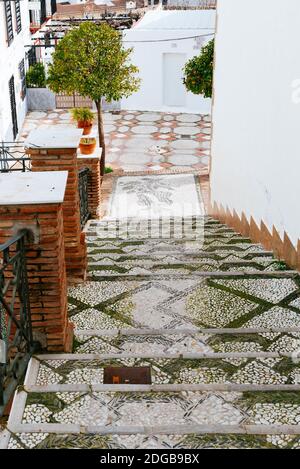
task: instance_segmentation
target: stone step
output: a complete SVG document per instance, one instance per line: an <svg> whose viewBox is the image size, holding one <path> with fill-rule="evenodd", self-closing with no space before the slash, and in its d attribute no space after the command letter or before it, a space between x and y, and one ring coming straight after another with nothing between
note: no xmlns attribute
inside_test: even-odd
<svg viewBox="0 0 300 469"><path fill-rule="evenodd" d="M88 237L87 242L88 254L107 254L142 255L159 255L163 253L182 254L201 256L209 254L212 255L217 255L224 258L230 255L235 255L239 257L243 257L250 254L257 255L261 254L265 256L273 256L272 252L264 250L261 245L247 242L229 242L228 239L217 240L207 243L201 239L190 238L168 239L115 239L107 240L96 237Z"/></svg>
<svg viewBox="0 0 300 469"><path fill-rule="evenodd" d="M174 385L199 385L202 390L219 390L236 392L256 389L251 387L260 386L256 390L271 390L275 391L290 390L300 390L300 371L298 355L288 352L262 352L261 351L227 352L177 353L147 353L147 351L136 353L123 352L121 355L117 353L86 353L36 356L32 359L24 385L39 387L46 393L48 386L67 386L65 390L69 392L76 392L70 385L103 385L104 370L108 367L149 367L151 371L151 381L153 385L163 384ZM251 386L245 389L237 387L241 385ZM224 386L222 389L216 385Z"/></svg>
<svg viewBox="0 0 300 469"><path fill-rule="evenodd" d="M226 391L218 390L199 390L195 388L161 387L150 388L115 386L105 387L73 387L71 391L59 388L44 392L25 383L25 389L21 389L16 393L7 429L0 442L0 447L17 448L79 448L92 447L100 449L119 448L185 448L194 449L212 446L232 447L233 443L237 447L298 448L300 444L300 400L298 391L272 391L252 390L235 392L228 387Z"/></svg>
<svg viewBox="0 0 300 469"><path fill-rule="evenodd" d="M231 253L226 251L221 253L215 252L200 252L192 253L187 250L161 253L149 251L148 247L142 252L137 252L131 243L129 250L127 245L123 246L119 244L117 250L115 245L106 245L107 251L93 247L88 248L89 271L91 276L149 275L168 273L178 274L188 274L197 271L239 271L243 272L262 271L281 271L289 269L281 262L279 262L269 253L261 251L257 252L251 252L245 251Z"/></svg>
<svg viewBox="0 0 300 469"><path fill-rule="evenodd" d="M221 227L229 229L227 225L225 225L214 219L206 215L192 215L188 216L162 216L150 218L143 218L133 217L119 218L105 217L100 220L91 220L89 223L88 229L92 229L95 227L105 227L109 228L117 226L124 226L126 225L133 226L151 224L162 224L169 223L176 224L188 222L193 223L201 222L208 227L215 228Z"/></svg>
<svg viewBox="0 0 300 469"><path fill-rule="evenodd" d="M202 262L194 263L181 262L173 263L156 263L149 260L149 262L139 260L128 263L119 261L115 263L111 262L107 264L103 262L89 262L88 273L89 280L97 280L99 276L101 279L107 277L111 278L128 277L152 277L164 275L187 275L200 274L207 272L217 273L220 275L225 272L235 275L240 272L249 274L253 274L261 272L283 272L277 261L273 259L271 262L265 263L247 261L245 262L225 262L219 263L211 259L207 259Z"/></svg>
<svg viewBox="0 0 300 469"><path fill-rule="evenodd" d="M233 231L230 227L217 221L210 220L202 216L194 216L190 217L163 217L148 219L129 218L119 219L113 219L91 220L87 228L90 232L98 229L110 231L111 230L121 228L139 229L143 227L145 228L151 226L176 226L185 225L193 227L198 226L202 226L206 229L212 231L222 231L226 232Z"/></svg>
<svg viewBox="0 0 300 469"><path fill-rule="evenodd" d="M152 279L129 279L95 281L69 288L69 305L71 320L77 329L94 329L163 328L167 330L194 328L255 328L260 327L268 329L275 327L300 327L300 285L299 274L292 272L287 272L246 274L238 271L235 275L229 272L206 273L201 276L185 277L163 276Z"/></svg>
<svg viewBox="0 0 300 469"><path fill-rule="evenodd" d="M116 238L136 238L161 238L170 239L188 237L206 238L208 241L214 238L235 239L248 240L224 225L216 223L207 222L202 218L181 219L172 220L167 219L153 220L129 220L121 221L117 220L106 222L91 223L87 232L89 238L107 239Z"/></svg>
<svg viewBox="0 0 300 469"><path fill-rule="evenodd" d="M300 353L300 327L292 328L267 328L206 329L175 329L154 331L145 329L131 329L116 331L75 329L76 344L74 348L74 353L113 354L123 355L127 353L142 354L174 354L220 352L226 353L252 352L257 357L258 352L292 353L296 357L298 352Z"/></svg>

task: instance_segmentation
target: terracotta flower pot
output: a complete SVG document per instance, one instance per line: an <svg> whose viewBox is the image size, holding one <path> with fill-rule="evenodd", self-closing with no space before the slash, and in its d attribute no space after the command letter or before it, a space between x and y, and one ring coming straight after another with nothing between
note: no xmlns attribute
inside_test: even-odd
<svg viewBox="0 0 300 469"><path fill-rule="evenodd" d="M77 123L77 127L81 129L83 129L83 135L87 135L91 133L92 127L92 122L84 121L78 121Z"/></svg>
<svg viewBox="0 0 300 469"><path fill-rule="evenodd" d="M91 154L93 153L96 147L96 139L94 138L82 138L80 141L79 147L82 154L86 155Z"/></svg>

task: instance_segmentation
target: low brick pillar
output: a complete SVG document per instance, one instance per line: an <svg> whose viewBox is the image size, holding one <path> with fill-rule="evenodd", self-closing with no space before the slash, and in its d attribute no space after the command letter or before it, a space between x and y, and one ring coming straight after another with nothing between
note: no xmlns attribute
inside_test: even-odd
<svg viewBox="0 0 300 469"><path fill-rule="evenodd" d="M65 255L68 283L76 283L85 280L87 269L87 255L85 237L82 232L80 218L80 206L78 184L77 150L79 145L79 141L82 135L82 130L71 127L60 126L46 127L42 126L31 132L25 144L27 153L31 156L32 171L67 171L68 175L67 184L63 206L64 234Z"/></svg>
<svg viewBox="0 0 300 469"><path fill-rule="evenodd" d="M100 214L101 192L100 162L101 159L102 149L98 147L93 154L89 155L83 155L80 153L78 153L78 171L84 168L88 168L90 171L89 175L88 192L88 197L90 213L92 218L95 219L99 218Z"/></svg>
<svg viewBox="0 0 300 469"><path fill-rule="evenodd" d="M34 335L48 351L72 351L73 329L72 324L68 322L67 309L67 289L63 227L63 203L67 177L67 172L37 173L19 173L0 174L0 243L7 241L21 230L25 229L29 231L28 242L26 246L27 270L29 289L29 295Z"/></svg>

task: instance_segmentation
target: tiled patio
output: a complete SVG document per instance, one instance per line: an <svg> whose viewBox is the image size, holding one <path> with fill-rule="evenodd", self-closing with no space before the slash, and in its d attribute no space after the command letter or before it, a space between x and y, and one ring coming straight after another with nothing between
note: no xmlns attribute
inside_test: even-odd
<svg viewBox="0 0 300 469"><path fill-rule="evenodd" d="M166 170L185 171L196 171L202 174L207 174L209 163L211 125L210 116L205 116L189 114L177 114L130 111L122 111L116 114L106 113L104 118L107 143L107 155L106 164L115 169L122 169L127 172L134 171L162 171ZM26 138L31 130L41 125L68 125L72 124L69 112L65 110L57 110L49 112L31 112L27 115L21 135L22 140ZM97 134L96 124L93 130Z"/></svg>

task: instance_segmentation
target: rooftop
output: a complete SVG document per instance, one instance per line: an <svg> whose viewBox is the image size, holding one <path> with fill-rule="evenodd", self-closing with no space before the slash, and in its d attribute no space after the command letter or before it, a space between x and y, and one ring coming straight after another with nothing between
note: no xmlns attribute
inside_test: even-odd
<svg viewBox="0 0 300 469"><path fill-rule="evenodd" d="M143 18L136 24L135 29L152 30L202 30L204 29L215 30L215 20L216 14L215 10L172 10L168 11L156 10L147 12Z"/></svg>

